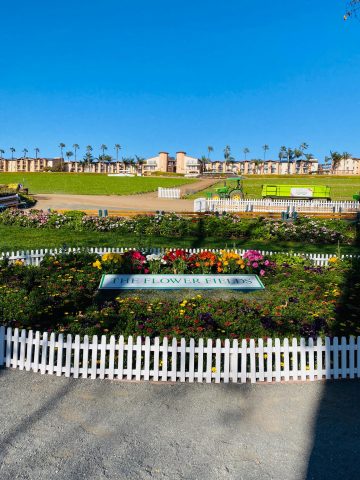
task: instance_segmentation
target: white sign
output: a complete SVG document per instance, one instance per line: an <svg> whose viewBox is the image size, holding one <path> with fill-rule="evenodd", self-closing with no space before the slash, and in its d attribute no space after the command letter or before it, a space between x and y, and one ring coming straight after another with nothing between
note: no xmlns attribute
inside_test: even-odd
<svg viewBox="0 0 360 480"><path fill-rule="evenodd" d="M309 188L291 188L291 196L294 197L313 197L313 189Z"/></svg>
<svg viewBox="0 0 360 480"><path fill-rule="evenodd" d="M257 275L211 275L184 275L168 274L146 275L136 274L132 275L126 274L107 274L102 276L99 288L101 290L123 290L146 289L156 289L165 290L170 289L174 290L183 289L204 289L202 290L213 289L252 290L261 290L265 288Z"/></svg>

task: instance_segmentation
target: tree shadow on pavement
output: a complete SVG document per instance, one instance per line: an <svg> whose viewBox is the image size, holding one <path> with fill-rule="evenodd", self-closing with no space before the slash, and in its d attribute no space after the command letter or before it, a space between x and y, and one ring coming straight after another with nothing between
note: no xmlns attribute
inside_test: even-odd
<svg viewBox="0 0 360 480"><path fill-rule="evenodd" d="M71 382L67 382L59 388L38 408L33 411L28 413L24 418L20 418L16 425L12 428L0 438L0 463L6 455L8 448L12 446L21 436L28 434L31 429L40 421L45 417L53 412L57 405L59 403L66 397L73 388Z"/></svg>
<svg viewBox="0 0 360 480"><path fill-rule="evenodd" d="M358 463L358 459L360 455L360 416L359 412L360 398L360 383L359 379L354 380L344 379L343 380L329 381L324 382L324 387L316 418L314 422L314 433L313 446L308 465L307 480L315 480L322 479L331 480L360 478ZM352 263L352 268L342 288L342 292L337 309L335 323L333 327L337 336L341 336L360 335L360 261L355 259ZM356 246L360 243L359 226L358 224ZM358 373L360 365L357 365Z"/></svg>

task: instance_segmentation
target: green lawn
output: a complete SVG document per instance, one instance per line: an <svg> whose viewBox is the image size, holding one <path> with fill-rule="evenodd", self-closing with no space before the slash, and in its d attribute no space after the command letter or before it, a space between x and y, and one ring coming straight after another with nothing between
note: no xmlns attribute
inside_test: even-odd
<svg viewBox="0 0 360 480"><path fill-rule="evenodd" d="M286 184L327 185L331 187L331 198L334 200L351 200L353 195L354 194L360 191L360 176L349 176L345 177L341 176L308 176L248 176L244 181L244 190L247 198L261 198L261 190L263 184ZM206 190L196 193L189 198L195 198L202 197L209 191L214 192L216 188L224 185L224 179L217 184ZM227 182L228 185L235 186L235 182Z"/></svg>
<svg viewBox="0 0 360 480"><path fill-rule="evenodd" d="M26 228L0 225L0 252L45 248L57 248L65 245L70 247L135 247L139 248L160 247L189 248L244 248L277 251L291 251L321 253L336 253L338 248L334 245L312 245L294 242L272 242L259 240L231 241L224 241L209 237L202 239L194 237L177 239L169 237L139 237L128 235L120 235L115 232L100 232L78 231L67 229L54 230L50 229ZM360 254L359 248L351 246L345 246L340 248L342 253Z"/></svg>
<svg viewBox="0 0 360 480"><path fill-rule="evenodd" d="M64 173L0 173L0 184L22 183L28 189L31 194L46 193L71 194L108 195L123 195L143 193L157 190L158 187L175 187L194 182L196 180L181 178L137 177L109 177L103 174L90 174L82 173L78 174Z"/></svg>

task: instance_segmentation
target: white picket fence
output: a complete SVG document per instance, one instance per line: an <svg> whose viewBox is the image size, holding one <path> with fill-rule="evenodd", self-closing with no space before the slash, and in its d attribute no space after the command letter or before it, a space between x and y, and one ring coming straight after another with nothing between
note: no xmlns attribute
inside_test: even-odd
<svg viewBox="0 0 360 480"><path fill-rule="evenodd" d="M197 340L191 339L187 342L184 338L170 341L166 338L162 340L138 337L129 339L102 336L84 337L51 333L51 334L1 327L0 328L0 367L14 368L66 377L99 379L139 380L219 383L274 382L297 380L308 380L360 378L360 337L324 339L286 339L250 340Z"/></svg>
<svg viewBox="0 0 360 480"><path fill-rule="evenodd" d="M182 198L181 197L181 190L178 188L166 188L158 187L158 198L178 199Z"/></svg>
<svg viewBox="0 0 360 480"><path fill-rule="evenodd" d="M66 249L41 249L21 251L5 252L0 253L0 259L8 258L11 261L21 260L26 265L32 265L39 266L46 255L50 255L54 256L63 253L72 253L85 251L91 253L102 255L106 253L123 253L136 249L132 247L90 247L85 249L82 247L70 247ZM277 252L265 250L258 250L263 256L271 256L280 253L292 257L302 257L311 260L314 265L319 266L324 266L328 265L329 259L338 256L334 254L312 253L290 252ZM222 249L192 248L183 250L191 254L207 251L215 253L219 253L222 251L231 251L243 256L249 249L226 248ZM159 254L163 255L167 252L177 250L170 248L147 248L143 251L150 254ZM355 259L360 258L359 255L344 254L339 258L344 259Z"/></svg>
<svg viewBox="0 0 360 480"><path fill-rule="evenodd" d="M240 200L222 199L216 200L203 198L199 198L194 201L194 212L257 212L261 213L270 212L295 211L299 213L309 213L313 212L320 213L353 213L360 212L360 203L352 201L339 201L301 200L273 200L269 199L247 200Z"/></svg>

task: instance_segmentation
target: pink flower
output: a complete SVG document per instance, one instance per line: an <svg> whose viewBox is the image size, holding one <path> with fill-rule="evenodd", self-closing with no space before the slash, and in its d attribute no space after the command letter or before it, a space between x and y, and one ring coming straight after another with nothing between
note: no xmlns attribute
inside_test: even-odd
<svg viewBox="0 0 360 480"><path fill-rule="evenodd" d="M265 274L265 270L260 270L260 276L264 276Z"/></svg>
<svg viewBox="0 0 360 480"><path fill-rule="evenodd" d="M251 265L255 268L259 267L258 266L258 263L256 262L255 262Z"/></svg>
<svg viewBox="0 0 360 480"><path fill-rule="evenodd" d="M267 266L270 264L269 260L265 260L264 265Z"/></svg>

